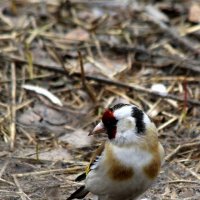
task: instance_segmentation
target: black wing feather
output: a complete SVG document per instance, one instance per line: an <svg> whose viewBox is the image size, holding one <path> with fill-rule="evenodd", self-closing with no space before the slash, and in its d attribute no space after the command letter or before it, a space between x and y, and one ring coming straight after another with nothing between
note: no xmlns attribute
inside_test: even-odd
<svg viewBox="0 0 200 200"><path fill-rule="evenodd" d="M85 172L83 173L76 178L75 181L78 182L85 180L86 176L86 173Z"/></svg>

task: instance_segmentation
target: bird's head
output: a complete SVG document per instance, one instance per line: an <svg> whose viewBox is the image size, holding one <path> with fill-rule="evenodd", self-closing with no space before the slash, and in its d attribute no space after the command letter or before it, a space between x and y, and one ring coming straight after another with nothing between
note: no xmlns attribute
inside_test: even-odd
<svg viewBox="0 0 200 200"><path fill-rule="evenodd" d="M90 134L94 134L98 133L103 132L107 133L109 139L117 143L124 144L131 143L135 142L134 143L138 142L141 138L145 138L148 129L151 128L153 124L149 118L144 112L134 105L130 104L116 104L116 105L112 107L105 110L103 114L101 122L98 124Z"/></svg>

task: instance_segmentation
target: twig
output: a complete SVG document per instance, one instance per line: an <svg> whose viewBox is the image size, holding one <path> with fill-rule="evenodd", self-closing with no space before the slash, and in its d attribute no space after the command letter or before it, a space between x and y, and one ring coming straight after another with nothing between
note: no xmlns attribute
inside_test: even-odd
<svg viewBox="0 0 200 200"><path fill-rule="evenodd" d="M177 101L184 102L184 98L176 96L176 95L169 94L165 95L162 94L145 88L138 85L131 85L117 81L115 81L99 77L95 77L87 75L85 77L90 80L94 80L101 83L113 85L124 88L127 88L137 92L140 92L152 95L153 96L169 99L172 99ZM188 103L193 105L200 106L200 101L192 99L188 99ZM77 73L73 75L79 76L79 74Z"/></svg>
<svg viewBox="0 0 200 200"><path fill-rule="evenodd" d="M15 185L15 184L11 182L1 178L7 167L10 161L11 160L7 159L4 164L0 171L0 181L11 185Z"/></svg>
<svg viewBox="0 0 200 200"><path fill-rule="evenodd" d="M178 76L156 76L158 77L153 77L149 79L152 81L156 81L154 82L161 81L182 81L186 80L188 82L200 82L200 77L194 77L190 76L192 77Z"/></svg>
<svg viewBox="0 0 200 200"><path fill-rule="evenodd" d="M10 133L10 143L11 141L10 146L11 150L15 149L14 148L15 138L16 128L15 124L16 114L16 106L15 108L16 104L16 68L15 63L11 63L11 78L12 80L11 95L12 102L11 107L11 116Z"/></svg>
<svg viewBox="0 0 200 200"><path fill-rule="evenodd" d="M129 52L134 52L135 54L144 55L142 56L146 58L145 62L146 61L150 62L151 67L152 65L152 60L156 58L157 57L160 59L164 59L168 62L167 63L175 65L177 67L200 73L200 69L199 67L200 63L198 62L194 62L187 58L183 58L177 55L175 56L165 56L158 54L153 54L148 51L145 49L138 47L134 47L129 45L123 46L125 45L113 45L111 46L107 44L101 44L103 50L105 46L106 49L110 48L108 49L115 51L119 53L125 54ZM155 67L158 65L154 65ZM136 60L137 62L137 59ZM147 63L146 64L147 66Z"/></svg>
<svg viewBox="0 0 200 200"><path fill-rule="evenodd" d="M35 139L31 137L30 133L28 133L21 127L19 127L19 129L29 140L30 145L32 143L35 145L38 143L34 140Z"/></svg>
<svg viewBox="0 0 200 200"><path fill-rule="evenodd" d="M199 73L200 73L200 67L199 69L200 62L198 61L194 61L187 58L182 58L179 56L178 55L174 56L165 56L158 54L152 54L145 49L144 48L129 46L131 45L110 45L106 43L101 43L101 47L104 52L104 49L108 50L109 49L113 51L117 52L121 54L126 54L130 52L133 53L137 54L141 54L145 55L142 57L148 58L145 60L149 62L145 65L149 65L147 64L150 63L150 66L152 66L152 60L156 58L157 57L160 59L165 59L167 63L171 64L174 66L178 67L192 71ZM25 63L27 64L27 61L24 59L14 55L9 55L5 56L4 54L0 54L0 59L2 56L2 60L5 61L15 61ZM37 65L36 61L32 63L35 65ZM56 67L61 67L58 65L56 65ZM91 48L96 46L92 45ZM156 66L159 67L161 66L153 65L156 67ZM87 47L83 47L84 49ZM79 50L81 49L83 48L79 48ZM41 65L41 64L37 63L40 65ZM52 66L49 67L52 68ZM44 64L42 64L43 65L44 67Z"/></svg>
<svg viewBox="0 0 200 200"><path fill-rule="evenodd" d="M31 200L28 196L28 195L25 194L22 189L18 181L16 176L14 175L12 175L15 183L20 193L19 194L22 200L28 200L26 199Z"/></svg>
<svg viewBox="0 0 200 200"><path fill-rule="evenodd" d="M31 176L32 174L32 176L35 175L42 175L52 173L62 173L60 172L65 173L65 172L68 173L77 173L78 170L82 170L83 169L82 165L81 167L77 167L62 169L64 168L58 169L46 170L42 171L38 171L26 173L14 174L13 175L17 177Z"/></svg>
<svg viewBox="0 0 200 200"><path fill-rule="evenodd" d="M178 180L167 181L167 183L171 184L184 183L192 184L196 184L200 185L200 182L195 181L185 180L180 179ZM165 184L166 184L166 183L165 182Z"/></svg>
<svg viewBox="0 0 200 200"><path fill-rule="evenodd" d="M7 160L6 160L3 166L0 171L0 178L1 178L9 163L9 159Z"/></svg>
<svg viewBox="0 0 200 200"><path fill-rule="evenodd" d="M173 157L180 151L181 147L181 145L178 145L177 148L176 148L169 154L165 157L165 160L168 161Z"/></svg>
<svg viewBox="0 0 200 200"><path fill-rule="evenodd" d="M6 183L10 185L15 186L15 184L11 182L4 179L0 178L0 182Z"/></svg>
<svg viewBox="0 0 200 200"><path fill-rule="evenodd" d="M194 177L197 179L198 179L199 182L200 180L200 175L192 170L188 168L184 165L179 162L176 163L179 165L192 175Z"/></svg>
<svg viewBox="0 0 200 200"><path fill-rule="evenodd" d="M48 78L55 77L55 74L51 73L43 75L41 75L33 76L32 78L26 77L28 78L20 78L16 79L16 82L20 82L32 80L43 79ZM0 80L0 84L4 84L9 83L12 81L10 80Z"/></svg>
<svg viewBox="0 0 200 200"><path fill-rule="evenodd" d="M96 77L88 75L85 75L85 78L89 80L93 80L104 84L108 84L113 85L124 88L130 89L136 92L140 92L148 94L154 96L168 99L172 99L180 102L184 102L184 98L176 96L176 95L169 94L165 95L153 91L137 85L131 85L117 81L112 80L100 77ZM33 62L33 63L36 67L41 68L46 70L50 70L58 73L65 74L65 72L59 65L49 66L51 65L46 66L45 64L37 62ZM6 57L17 62L26 63L28 62L24 59L16 56L11 55L13 56ZM187 100L188 104L189 104L197 106L200 106L200 101L193 99L189 99ZM72 75L75 76L80 77L81 75L81 74L77 72Z"/></svg>
<svg viewBox="0 0 200 200"><path fill-rule="evenodd" d="M169 120L160 126L158 127L158 131L162 130L163 129L168 126L175 121L178 120L178 116L175 116L173 117Z"/></svg>
<svg viewBox="0 0 200 200"><path fill-rule="evenodd" d="M13 199L13 195L18 196L23 193L15 191L5 190L0 190L0 196L2 192L3 193L6 193L4 194L12 196Z"/></svg>
<svg viewBox="0 0 200 200"><path fill-rule="evenodd" d="M170 160L182 150L186 148L194 148L196 146L200 146L200 142L192 142L194 143L189 143L181 145L178 145L177 148L176 148L169 154L165 157L165 160L168 161Z"/></svg>
<svg viewBox="0 0 200 200"><path fill-rule="evenodd" d="M131 85L124 83L123 83L119 81L115 81L99 77L95 77L87 75L85 77L90 80L94 80L101 83L113 85L124 88L127 88L137 92L140 92L152 95L153 96L155 96L168 99L172 99L177 101L184 102L184 98L176 96L176 95L169 94L165 95L162 94L145 88L138 85ZM190 104L200 106L200 101L192 99L188 99L187 103L188 102ZM79 76L79 74L77 73L73 75L75 75Z"/></svg>
<svg viewBox="0 0 200 200"><path fill-rule="evenodd" d="M91 88L87 82L85 77L85 73L83 63L83 61L82 57L81 52L78 52L79 57L79 61L81 70L81 78L82 84L85 89L93 102L96 102L97 101L95 96Z"/></svg>

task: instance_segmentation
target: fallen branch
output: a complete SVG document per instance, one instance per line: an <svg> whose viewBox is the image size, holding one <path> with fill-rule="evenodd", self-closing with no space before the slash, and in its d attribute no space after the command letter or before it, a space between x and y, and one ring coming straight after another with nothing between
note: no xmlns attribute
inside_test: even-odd
<svg viewBox="0 0 200 200"><path fill-rule="evenodd" d="M150 65L156 67L160 68L159 64L158 66L152 63L152 62L157 59L155 58L164 59L166 60L165 65L167 62L167 65L171 64L174 66L192 71L199 73L200 73L200 67L199 69L200 62L196 62L187 58L183 58L178 56L179 55L173 56L165 56L158 54L153 54L149 52L145 49L137 47L130 46L126 45L127 46L121 45L116 45L110 46L107 44L102 44L102 49L104 49L104 46L107 50L109 48L114 51L120 53L126 54L130 52L134 52L136 54L140 55L140 57L144 57L146 62L150 62ZM136 61L140 62L137 58ZM141 61L141 62L145 62L144 61Z"/></svg>
<svg viewBox="0 0 200 200"><path fill-rule="evenodd" d="M171 94L164 94L156 92L146 88L142 87L138 85L132 85L125 83L119 82L121 81L116 81L108 79L101 77L92 76L88 75L85 75L85 78L89 80L93 80L100 83L105 84L113 85L124 88L130 89L136 92L140 92L148 94L152 96L159 97L165 99L172 99L180 102L184 102L186 100L182 97L181 97ZM53 71L57 73L66 74L66 71L59 65L49 66L51 65L47 66L45 64L37 62L33 62L33 65L41 69ZM27 64L27 61L23 58L22 58L15 56L11 55L13 56L7 56L6 55L5 60L12 62L11 61ZM200 106L200 101L193 99L189 99L187 100L188 104L190 104L196 106ZM69 74L69 76L73 76L80 77L81 75L81 73L75 72L77 73Z"/></svg>

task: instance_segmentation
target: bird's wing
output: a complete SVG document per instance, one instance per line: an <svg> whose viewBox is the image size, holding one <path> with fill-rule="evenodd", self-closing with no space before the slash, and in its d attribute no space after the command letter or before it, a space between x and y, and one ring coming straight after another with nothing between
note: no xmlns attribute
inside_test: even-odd
<svg viewBox="0 0 200 200"><path fill-rule="evenodd" d="M92 170L96 169L98 166L98 162L101 157L101 155L104 150L105 143L102 144L98 147L96 151L93 155L88 166L87 167L85 172L77 177L75 180L75 181L79 181L77 182L84 180L89 172ZM67 198L67 200L71 200L77 198L77 199L81 199L85 197L89 192L85 187L86 186L82 186L79 188Z"/></svg>
<svg viewBox="0 0 200 200"><path fill-rule="evenodd" d="M91 158L89 165L87 166L85 172L78 176L75 180L75 181L79 182L85 179L88 173L92 170L96 169L98 166L98 162L101 157L102 152L104 151L105 143L102 143L97 149L96 151Z"/></svg>
<svg viewBox="0 0 200 200"><path fill-rule="evenodd" d="M86 169L86 175L92 170L96 169L98 167L98 163L104 150L105 144L105 142L103 143L98 147L96 151L93 155L91 159L89 164Z"/></svg>

